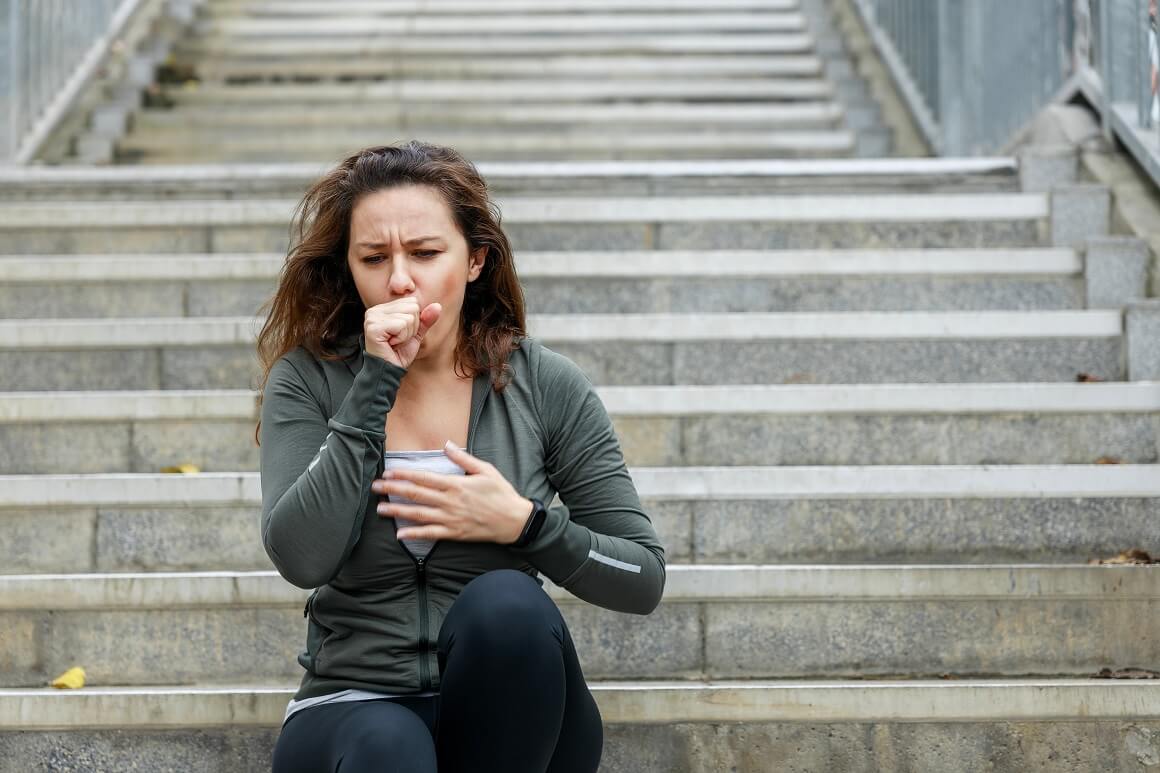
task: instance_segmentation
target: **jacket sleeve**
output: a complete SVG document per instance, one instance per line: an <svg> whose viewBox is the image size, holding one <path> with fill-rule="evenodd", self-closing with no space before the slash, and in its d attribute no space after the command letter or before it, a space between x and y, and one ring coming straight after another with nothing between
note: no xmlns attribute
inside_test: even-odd
<svg viewBox="0 0 1160 773"><path fill-rule="evenodd" d="M665 581L665 554L629 474L610 418L588 377L569 359L541 347L538 384L539 410L544 427L546 472L565 507L552 507L536 540L524 548L513 548L553 582L586 601L616 611L648 615L660 603Z"/></svg>
<svg viewBox="0 0 1160 773"><path fill-rule="evenodd" d="M335 416L327 419L318 399L312 394L303 375L288 357L280 358L272 368L263 393L260 434L260 470L262 494L261 535L266 552L282 577L300 588L313 588L326 584L338 573L358 540L373 481L381 457L385 435L385 416L392 406L405 370L380 358L363 353L363 365Z"/></svg>

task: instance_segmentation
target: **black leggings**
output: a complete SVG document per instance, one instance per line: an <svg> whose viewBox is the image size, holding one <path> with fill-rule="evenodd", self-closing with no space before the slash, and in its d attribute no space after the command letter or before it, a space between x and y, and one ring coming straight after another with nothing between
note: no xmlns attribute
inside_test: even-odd
<svg viewBox="0 0 1160 773"><path fill-rule="evenodd" d="M438 640L438 660L441 676L440 695L427 697L407 697L317 705L297 712L285 723L274 747L273 773L490 773L594 773L598 768L604 740L600 713L586 685L568 629L555 604L529 575L513 570L499 570L483 574L465 585L443 621Z"/></svg>

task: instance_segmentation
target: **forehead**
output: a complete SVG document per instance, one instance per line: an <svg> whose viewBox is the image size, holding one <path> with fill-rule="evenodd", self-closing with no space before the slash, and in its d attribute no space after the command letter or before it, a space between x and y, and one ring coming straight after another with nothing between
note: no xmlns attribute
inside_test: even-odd
<svg viewBox="0 0 1160 773"><path fill-rule="evenodd" d="M355 204L351 216L351 231L354 238L395 231L404 239L418 230L423 230L425 234L439 234L449 236L458 232L450 209L439 193L429 186L405 185L382 190L362 196Z"/></svg>

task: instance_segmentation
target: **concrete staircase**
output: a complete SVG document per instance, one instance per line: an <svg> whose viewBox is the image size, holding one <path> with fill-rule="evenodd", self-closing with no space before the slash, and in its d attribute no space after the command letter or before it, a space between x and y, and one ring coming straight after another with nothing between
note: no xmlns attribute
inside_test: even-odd
<svg viewBox="0 0 1160 773"><path fill-rule="evenodd" d="M361 144L414 136L454 142L475 158L498 196L528 296L532 333L582 365L598 385L671 563L665 601L649 618L616 615L549 588L566 615L607 725L603 771L1141 771L1160 763L1160 681L1095 677L1158 668L1160 567L1086 563L1133 547L1160 550L1160 384L1151 328L1160 314L1143 296L1142 243L1109 236L1108 191L1076 183L1075 159L784 159L781 155L856 155L884 137L879 129L852 126L850 86L834 80L842 45L826 35L827 7L816 0L584 0L496 0L481 12L468 0L349 2L212 0L177 62L200 77L198 89L164 88L174 107L142 112L119 152L144 163L270 161L266 164L0 171L0 759L0 772L149 769L263 771L299 672L305 595L273 572L259 542L253 313L274 288L295 198L326 161ZM87 668L85 689L53 691L46 682L74 664ZM161 474L163 466L197 464L201 475Z"/></svg>
<svg viewBox="0 0 1160 773"><path fill-rule="evenodd" d="M831 157L886 154L892 142L865 85L855 76L820 0L742 0L665 3L643 0L590 3L505 0L485 4L465 2L287 2L209 0L191 38L176 47L161 84L115 149L119 161L158 164L198 162L258 162L294 159L333 160L351 149L417 136L457 147L474 160Z"/></svg>

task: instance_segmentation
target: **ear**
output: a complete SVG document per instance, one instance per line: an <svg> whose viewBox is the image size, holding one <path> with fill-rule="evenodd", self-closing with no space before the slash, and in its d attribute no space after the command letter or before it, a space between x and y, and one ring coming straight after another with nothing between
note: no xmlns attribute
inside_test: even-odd
<svg viewBox="0 0 1160 773"><path fill-rule="evenodd" d="M468 281L471 282L478 278L481 274L486 261L487 247L485 246L479 248L469 255L469 266Z"/></svg>

